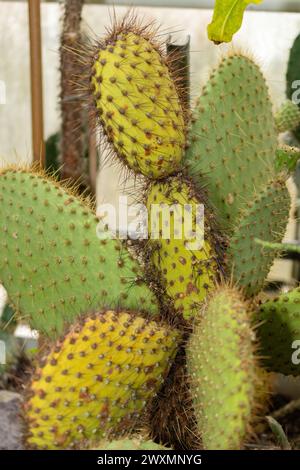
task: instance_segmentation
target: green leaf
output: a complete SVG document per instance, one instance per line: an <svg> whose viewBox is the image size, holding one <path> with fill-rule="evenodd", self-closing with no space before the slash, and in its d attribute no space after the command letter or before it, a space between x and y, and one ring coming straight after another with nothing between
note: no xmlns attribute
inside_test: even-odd
<svg viewBox="0 0 300 470"><path fill-rule="evenodd" d="M262 0L216 0L214 9L213 20L208 26L208 36L210 40L218 44L224 42L229 42L232 40L232 36L240 29L242 22L244 11L249 4L253 3L258 4L262 2Z"/></svg>

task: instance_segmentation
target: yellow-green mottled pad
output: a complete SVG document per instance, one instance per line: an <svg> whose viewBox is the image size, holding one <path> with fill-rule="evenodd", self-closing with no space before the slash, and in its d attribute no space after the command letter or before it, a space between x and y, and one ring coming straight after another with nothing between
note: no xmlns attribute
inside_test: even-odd
<svg viewBox="0 0 300 470"><path fill-rule="evenodd" d="M238 292L228 287L220 287L209 300L198 319L187 347L187 364L195 413L204 448L210 450L239 450L250 428L254 413L258 375L255 357L255 337L250 325L250 316L246 305Z"/></svg>
<svg viewBox="0 0 300 470"><path fill-rule="evenodd" d="M228 252L228 260L229 268L235 282L242 288L247 297L253 296L259 293L262 288L277 253L274 251L266 249L261 245L255 242L257 238L269 242L277 242L281 241L285 232L288 220L290 207L290 196L285 183L285 179L279 177L278 179L270 182L252 201L248 201L247 206L237 224L229 243Z"/></svg>
<svg viewBox="0 0 300 470"><path fill-rule="evenodd" d="M160 274L166 289L166 293L174 302L175 309L181 312L184 318L188 319L198 312L199 304L205 299L208 292L213 286L218 274L218 262L216 248L217 234L213 230L213 218L207 207L203 207L207 199L200 199L188 182L178 177L159 182L153 183L149 190L146 203L149 216L149 242L146 249L151 251L151 261ZM201 218L201 205L204 209L204 214ZM200 214L199 220L195 219Z"/></svg>
<svg viewBox="0 0 300 470"><path fill-rule="evenodd" d="M143 309L149 313L157 313L158 308L153 295L144 282L139 282L143 274L138 265L119 241L111 239L100 239L97 235L97 220L93 212L87 205L60 186L42 175L22 169L0 171L0 244L1 248L0 269L0 280L7 290L10 300L20 314L32 327L52 337L56 337L63 331L65 323L70 323L81 313L109 305L110 307L123 306L130 309Z"/></svg>
<svg viewBox="0 0 300 470"><path fill-rule="evenodd" d="M272 112L272 106L265 81L258 66L250 59L242 55L233 55L223 59L206 84L196 106L189 135L189 146L186 153L185 163L188 167L188 172L197 185L206 181L209 199L217 209L217 214L223 224L224 229L231 232L245 203L252 201L254 196L274 174L273 164L277 145L277 133Z"/></svg>
<svg viewBox="0 0 300 470"><path fill-rule="evenodd" d="M27 426L27 445L34 448L51 449L79 448L82 442L97 442L101 439L121 437L140 424L141 414L149 401L153 398L163 382L176 351L179 335L176 331L136 315L123 312L105 311L83 320L82 324L75 325L67 335L50 351L36 371L29 386L28 397L24 406L24 413Z"/></svg>
<svg viewBox="0 0 300 470"><path fill-rule="evenodd" d="M122 162L136 172L152 178L161 178L177 170L182 159L185 142L185 135L183 111L176 88L164 59L151 42L141 34L128 31L119 34L117 38L108 38L105 44L97 52L92 71L91 82L96 107L96 111L108 140L112 144L116 154Z"/></svg>

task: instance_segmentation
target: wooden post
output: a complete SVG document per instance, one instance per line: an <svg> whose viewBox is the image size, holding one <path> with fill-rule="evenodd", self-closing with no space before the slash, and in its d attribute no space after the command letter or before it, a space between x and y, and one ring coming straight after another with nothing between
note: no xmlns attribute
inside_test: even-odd
<svg viewBox="0 0 300 470"><path fill-rule="evenodd" d="M44 124L43 119L43 97L42 74L41 32L40 19L40 0L28 0L29 25L30 41L31 93L31 105L32 127L32 149L34 162L39 162L43 168L45 164Z"/></svg>

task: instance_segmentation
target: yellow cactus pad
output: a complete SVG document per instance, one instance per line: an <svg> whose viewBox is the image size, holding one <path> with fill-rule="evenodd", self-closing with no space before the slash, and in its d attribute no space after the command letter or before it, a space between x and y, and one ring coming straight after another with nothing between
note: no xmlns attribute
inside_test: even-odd
<svg viewBox="0 0 300 470"><path fill-rule="evenodd" d="M185 320L197 313L199 305L206 297L207 293L213 286L218 273L218 266L216 248L217 232L213 233L212 227L213 223L212 216L204 205L205 199L201 200L188 183L179 178L170 178L166 181L153 183L148 194L146 203L149 217L148 229L152 264L158 269L165 284L167 295L173 299L175 308L182 313Z"/></svg>
<svg viewBox="0 0 300 470"><path fill-rule="evenodd" d="M96 112L100 119L104 132L119 158L133 170L151 178L162 178L177 170L182 158L185 144L184 117L178 93L165 59L149 39L131 31L126 31L107 39L105 44L98 49L92 68L91 85L96 107Z"/></svg>
<svg viewBox="0 0 300 470"><path fill-rule="evenodd" d="M28 429L27 443L30 448L52 449L78 448L84 441L95 442L100 439L127 434L135 426L139 424L139 419L146 405L156 393L160 387L175 353L179 335L176 331L133 314L122 312L106 311L93 315L73 327L62 341L58 342L37 369L29 387L28 398L24 406L24 413Z"/></svg>

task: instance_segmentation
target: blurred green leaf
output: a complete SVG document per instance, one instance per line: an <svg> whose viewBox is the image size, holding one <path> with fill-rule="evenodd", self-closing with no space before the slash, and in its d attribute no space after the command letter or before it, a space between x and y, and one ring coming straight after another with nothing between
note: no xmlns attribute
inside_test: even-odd
<svg viewBox="0 0 300 470"><path fill-rule="evenodd" d="M233 36L240 28L242 23L244 11L248 5L252 3L257 4L261 3L263 0L216 0L214 9L213 20L208 26L208 36L210 40L218 44L224 42L230 42Z"/></svg>

